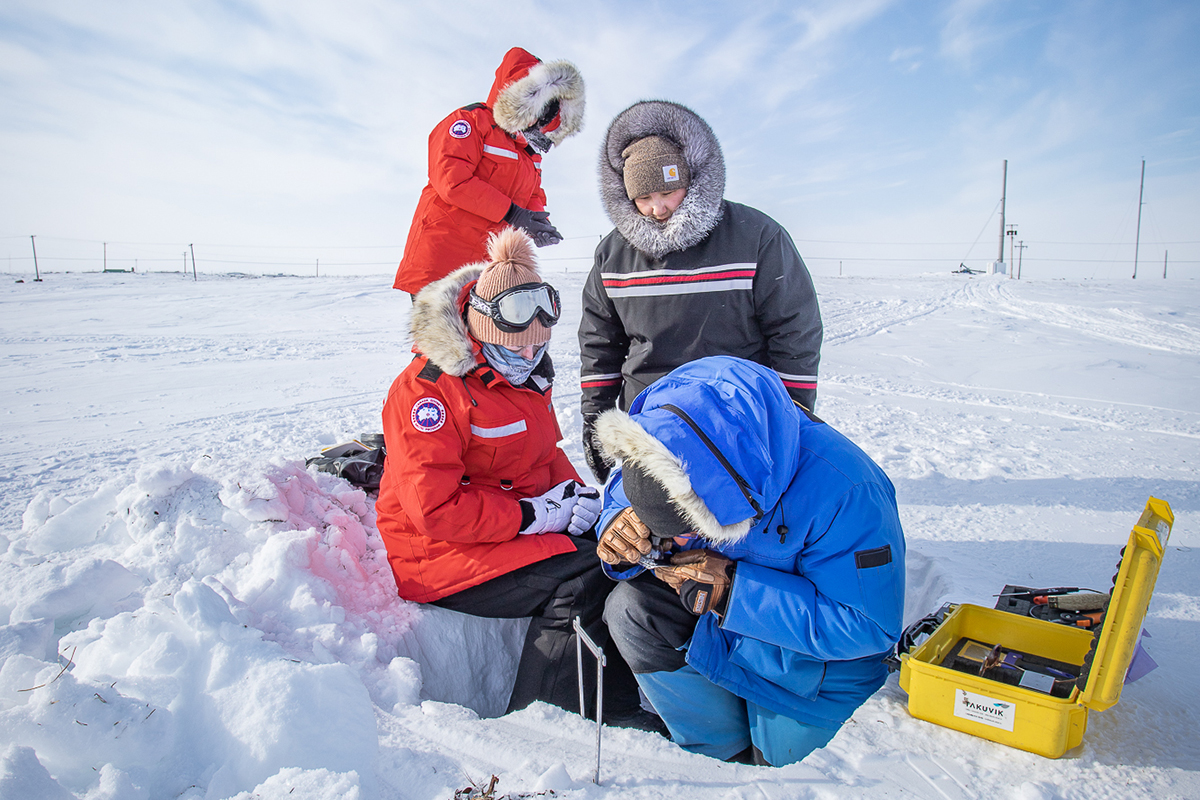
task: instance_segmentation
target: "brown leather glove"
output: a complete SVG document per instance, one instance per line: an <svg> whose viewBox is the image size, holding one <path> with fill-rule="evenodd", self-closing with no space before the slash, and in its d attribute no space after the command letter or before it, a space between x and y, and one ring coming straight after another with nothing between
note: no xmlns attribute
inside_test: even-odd
<svg viewBox="0 0 1200 800"><path fill-rule="evenodd" d="M614 517L599 539L597 554L602 561L612 565L636 563L640 556L649 554L652 548L649 528L642 522L631 508L626 508Z"/></svg>
<svg viewBox="0 0 1200 800"><path fill-rule="evenodd" d="M685 609L698 616L712 610L722 617L728 601L728 591L733 579L734 562L718 553L700 548L679 553L671 557L670 563L654 570L654 574L678 592Z"/></svg>

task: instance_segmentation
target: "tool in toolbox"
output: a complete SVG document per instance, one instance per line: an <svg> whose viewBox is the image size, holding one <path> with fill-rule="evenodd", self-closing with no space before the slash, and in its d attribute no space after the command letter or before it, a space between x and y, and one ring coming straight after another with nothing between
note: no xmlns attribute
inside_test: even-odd
<svg viewBox="0 0 1200 800"><path fill-rule="evenodd" d="M1077 587L1033 588L1007 585L999 595L996 605L997 609L1088 629L1094 628L1099 624L1109 599L1109 594Z"/></svg>
<svg viewBox="0 0 1200 800"><path fill-rule="evenodd" d="M1089 710L1104 711L1117 702L1140 646L1142 626L1174 519L1169 503L1151 496L1122 550L1111 593L1073 587L1004 587L994 609L968 604L949 604L906 628L889 663L900 672L900 685L909 695L909 712L917 718L1054 759L1082 742Z"/></svg>

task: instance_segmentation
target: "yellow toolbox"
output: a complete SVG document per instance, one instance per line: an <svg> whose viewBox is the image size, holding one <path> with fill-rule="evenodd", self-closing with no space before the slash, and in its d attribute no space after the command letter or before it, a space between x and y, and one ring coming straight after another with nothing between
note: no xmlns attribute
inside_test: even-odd
<svg viewBox="0 0 1200 800"><path fill-rule="evenodd" d="M999 610L966 604L953 606L927 639L900 656L900 686L909 694L908 709L917 718L1050 758L1057 758L1081 742L1086 729L1088 710L1105 711L1119 700L1125 677L1139 643L1142 627L1173 522L1173 514L1167 502L1151 497L1125 545L1102 622L1095 632ZM973 662L980 662L980 670L973 675Z"/></svg>

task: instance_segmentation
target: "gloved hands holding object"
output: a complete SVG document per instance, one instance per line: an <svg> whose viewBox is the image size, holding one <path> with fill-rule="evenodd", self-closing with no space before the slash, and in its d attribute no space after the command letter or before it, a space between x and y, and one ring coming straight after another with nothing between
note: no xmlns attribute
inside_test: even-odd
<svg viewBox="0 0 1200 800"><path fill-rule="evenodd" d="M509 211L505 214L504 221L515 227L521 229L532 238L536 246L541 247L558 243L562 241L563 237L549 221L549 213L545 211L532 211L511 202Z"/></svg>
<svg viewBox="0 0 1200 800"><path fill-rule="evenodd" d="M577 503L576 488L579 484L573 480L567 480L556 485L541 496L521 499L522 521L518 534L541 534L549 532L561 532L567 530L572 523Z"/></svg>
<svg viewBox="0 0 1200 800"><path fill-rule="evenodd" d="M685 609L698 616L712 610L722 617L728 601L728 591L733 579L734 563L723 555L709 550L697 549L678 553L671 557L670 563L654 570L654 574L678 592Z"/></svg>
<svg viewBox="0 0 1200 800"><path fill-rule="evenodd" d="M580 536L590 531L600 515L603 506L599 491L595 488L574 482L576 500L568 530L571 535Z"/></svg>
<svg viewBox="0 0 1200 800"><path fill-rule="evenodd" d="M650 554L652 547L650 529L642 522L631 508L626 508L615 516L600 537L597 552L598 558L611 565L636 563L641 556Z"/></svg>

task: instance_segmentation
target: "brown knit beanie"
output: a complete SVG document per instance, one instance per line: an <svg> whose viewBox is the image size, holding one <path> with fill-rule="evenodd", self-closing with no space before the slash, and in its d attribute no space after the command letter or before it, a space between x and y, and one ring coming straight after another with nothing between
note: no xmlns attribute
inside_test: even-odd
<svg viewBox="0 0 1200 800"><path fill-rule="evenodd" d="M505 290L524 284L542 282L537 270L534 245L529 236L519 229L507 227L489 237L488 244L488 263L475 284L474 291L481 299L491 300ZM469 307L467 321L469 332L481 342L511 347L543 344L551 338L551 331L536 318L525 330L512 333L501 331L489 317Z"/></svg>
<svg viewBox="0 0 1200 800"><path fill-rule="evenodd" d="M666 138L653 135L634 141L621 152L624 160L623 175L627 194L630 200L645 196L653 192L667 192L688 188L690 177L688 166L679 147Z"/></svg>

